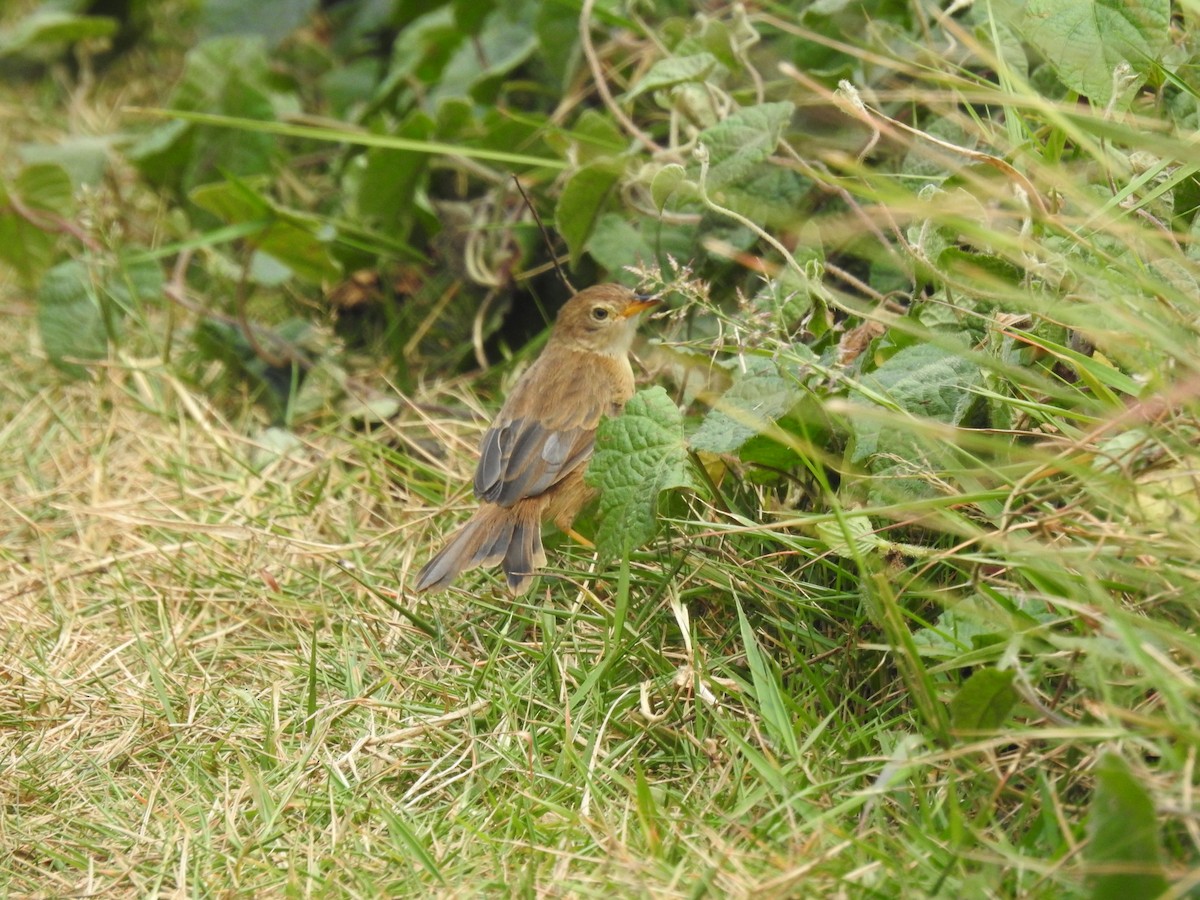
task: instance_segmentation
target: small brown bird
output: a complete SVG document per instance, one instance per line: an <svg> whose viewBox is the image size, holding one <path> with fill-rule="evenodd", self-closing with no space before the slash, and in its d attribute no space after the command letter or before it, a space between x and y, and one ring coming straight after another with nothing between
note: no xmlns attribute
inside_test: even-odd
<svg viewBox="0 0 1200 900"><path fill-rule="evenodd" d="M459 573L477 566L503 565L509 589L518 595L529 588L536 570L547 563L541 536L542 521L549 520L570 535L574 517L597 493L584 483L584 473L593 451L596 429L601 417L618 415L634 392L634 378L628 355L637 326L638 314L659 301L618 285L608 284L590 287L573 296L560 310L546 348L518 382L483 439L473 489L482 504L472 517L418 573L415 590L445 589Z"/></svg>

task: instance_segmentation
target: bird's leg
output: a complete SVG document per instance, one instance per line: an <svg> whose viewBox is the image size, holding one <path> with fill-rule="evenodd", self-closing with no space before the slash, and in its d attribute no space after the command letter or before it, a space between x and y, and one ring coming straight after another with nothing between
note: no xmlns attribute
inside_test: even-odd
<svg viewBox="0 0 1200 900"><path fill-rule="evenodd" d="M595 544L591 541L570 527L562 529L566 535L573 540L588 549L595 550Z"/></svg>

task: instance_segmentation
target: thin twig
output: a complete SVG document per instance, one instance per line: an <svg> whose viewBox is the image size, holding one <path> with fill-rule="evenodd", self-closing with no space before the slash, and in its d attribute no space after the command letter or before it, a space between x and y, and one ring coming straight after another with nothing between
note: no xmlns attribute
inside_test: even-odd
<svg viewBox="0 0 1200 900"><path fill-rule="evenodd" d="M9 194L7 206L20 217L41 230L66 234L74 238L94 252L100 252L104 249L101 244L76 224L51 212L29 207L15 194Z"/></svg>
<svg viewBox="0 0 1200 900"><path fill-rule="evenodd" d="M552 240L536 208L525 191L517 175L514 173L511 178L533 216L542 236L543 240L550 255L553 266L561 280L572 294L577 293L567 276L565 272L559 264L557 255L554 249Z"/></svg>

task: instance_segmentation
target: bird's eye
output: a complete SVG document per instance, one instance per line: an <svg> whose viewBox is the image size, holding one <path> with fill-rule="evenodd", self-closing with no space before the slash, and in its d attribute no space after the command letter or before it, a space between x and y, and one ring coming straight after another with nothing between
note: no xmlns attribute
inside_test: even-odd
<svg viewBox="0 0 1200 900"><path fill-rule="evenodd" d="M597 321L603 321L607 319L609 314L608 310L603 307L594 307L591 314L593 319Z"/></svg>

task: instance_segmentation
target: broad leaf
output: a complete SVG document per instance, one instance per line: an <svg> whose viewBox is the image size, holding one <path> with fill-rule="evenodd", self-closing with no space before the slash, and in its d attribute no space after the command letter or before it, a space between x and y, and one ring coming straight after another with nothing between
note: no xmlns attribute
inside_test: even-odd
<svg viewBox="0 0 1200 900"><path fill-rule="evenodd" d="M84 136L65 137L52 144L24 144L19 147L18 154L27 165L48 164L60 167L69 175L72 186L95 185L101 182L108 167L111 153L116 142L112 136Z"/></svg>
<svg viewBox="0 0 1200 900"><path fill-rule="evenodd" d="M1144 785L1136 778L1123 758L1107 751L1096 764L1096 785L1089 811L1088 824L1089 842L1085 850L1090 876L1093 900L1121 900L1158 897L1166 891L1168 884L1163 872L1154 804Z"/></svg>
<svg viewBox="0 0 1200 900"><path fill-rule="evenodd" d="M783 130L790 121L794 108L792 102L772 102L742 109L717 124L701 132L696 140L707 148L709 156L707 187L710 194L728 184L741 181L751 176L757 166L773 152L780 139Z"/></svg>
<svg viewBox="0 0 1200 900"><path fill-rule="evenodd" d="M1137 85L1143 81L1167 44L1171 13L1170 0L1140 0L1132 3L1125 0L1029 0L1021 27L1026 37L1050 62L1064 85L1103 106L1114 97L1114 69L1123 63L1139 76Z"/></svg>
<svg viewBox="0 0 1200 900"><path fill-rule="evenodd" d="M747 371L717 402L688 442L693 450L715 453L732 453L737 451L747 440L769 428L798 402L801 393L795 379L781 375L772 360L752 356L747 363Z"/></svg>
<svg viewBox="0 0 1200 900"><path fill-rule="evenodd" d="M695 186L688 182L686 169L681 165L673 163L665 166L654 175L651 184L651 195L656 208L660 211L664 210L670 197L682 188L689 189L694 192Z"/></svg>
<svg viewBox="0 0 1200 900"><path fill-rule="evenodd" d="M11 184L0 184L0 261L8 265L27 283L35 283L38 277L54 260L54 252L60 237L54 226L54 218L65 219L73 215L74 207L71 181L66 172L58 165L38 164L24 168ZM32 219L15 211L9 198L16 198L32 215ZM39 214L46 214L44 225L39 219Z"/></svg>
<svg viewBox="0 0 1200 900"><path fill-rule="evenodd" d="M173 93L170 105L173 110L217 115L265 122L300 109L294 94L274 74L265 45L260 39L236 36L210 39L188 52L183 73ZM271 172L277 139L264 131L247 128L217 128L176 121L155 128L130 148L127 154L150 181L185 192L193 187L229 175L246 176Z"/></svg>
<svg viewBox="0 0 1200 900"><path fill-rule="evenodd" d="M272 45L278 44L294 30L304 24L317 8L319 0L257 0L253 3L247 3L242 0L203 0L201 21L209 36L218 36L240 34L253 34L263 38Z"/></svg>
<svg viewBox="0 0 1200 900"><path fill-rule="evenodd" d="M348 189L352 192L353 211L373 226L383 228L396 237L405 238L412 224L414 194L430 159L430 154L370 147L355 163L347 182ZM397 136L418 141L432 138L435 124L424 112L415 111L391 133Z"/></svg>
<svg viewBox="0 0 1200 900"><path fill-rule="evenodd" d="M192 202L229 224L258 223L262 227L246 240L260 254L265 254L284 269L273 268L270 260L256 260L250 275L260 284L278 284L292 275L305 281L318 282L340 275L340 267L329 252L333 231L316 218L283 208L267 197L255 192L251 184L239 181L206 185L196 189L189 195Z"/></svg>
<svg viewBox="0 0 1200 900"><path fill-rule="evenodd" d="M970 676L950 702L951 726L955 731L966 732L996 731L1003 726L1018 698L1013 685L1015 674L1013 670L980 669Z"/></svg>
<svg viewBox="0 0 1200 900"><path fill-rule="evenodd" d="M38 294L38 323L43 346L52 363L67 374L80 379L87 374L87 369L77 361L97 360L106 357L108 349L108 334L98 297L87 269L81 262L69 261L56 266L44 274Z"/></svg>
<svg viewBox="0 0 1200 900"><path fill-rule="evenodd" d="M638 393L630 400L621 416L602 421L597 431L595 452L586 474L587 483L600 489L600 523L596 544L607 555L622 555L652 539L656 530L659 493L667 489L694 486L683 436L682 415L663 387L654 387Z"/></svg>
<svg viewBox="0 0 1200 900"><path fill-rule="evenodd" d="M117 20L109 17L77 15L50 9L43 9L34 12L20 20L17 25L0 33L0 59L39 47L73 43L85 39L111 36L117 29Z"/></svg>
<svg viewBox="0 0 1200 900"><path fill-rule="evenodd" d="M956 425L962 422L975 400L974 387L980 379L979 368L974 362L950 350L930 344L918 344L901 350L860 381L864 387L885 398L898 409L915 417ZM869 414L853 417L851 423L855 438L852 462L861 462L879 453L907 455L912 449L913 433L901 425L886 424L878 417ZM882 412L884 408L872 403L868 405Z"/></svg>
<svg viewBox="0 0 1200 900"><path fill-rule="evenodd" d="M569 247L572 265L577 263L601 213L604 209L611 193L624 169L624 162L613 158L605 158L578 169L567 181L557 204L555 216L557 228Z"/></svg>
<svg viewBox="0 0 1200 900"><path fill-rule="evenodd" d="M508 73L530 57L537 45L534 29L535 3L508 3L493 10L488 14L470 40L460 42L427 95L427 109L433 109L444 98L472 95L481 83Z"/></svg>
<svg viewBox="0 0 1200 900"><path fill-rule="evenodd" d="M853 558L872 552L883 543L869 517L865 515L846 515L843 521L832 519L820 522L816 527L817 536L834 554L846 558Z"/></svg>
<svg viewBox="0 0 1200 900"><path fill-rule="evenodd" d="M632 99L645 92L665 89L686 82L704 82L718 65L717 58L710 53L700 53L693 55L663 59L656 62L627 95L626 99Z"/></svg>
<svg viewBox="0 0 1200 900"><path fill-rule="evenodd" d="M121 313L132 313L138 311L148 303L155 303L162 298L163 288L163 273L158 263L152 260L141 260L122 263L118 270L109 276L102 285L103 291Z"/></svg>

